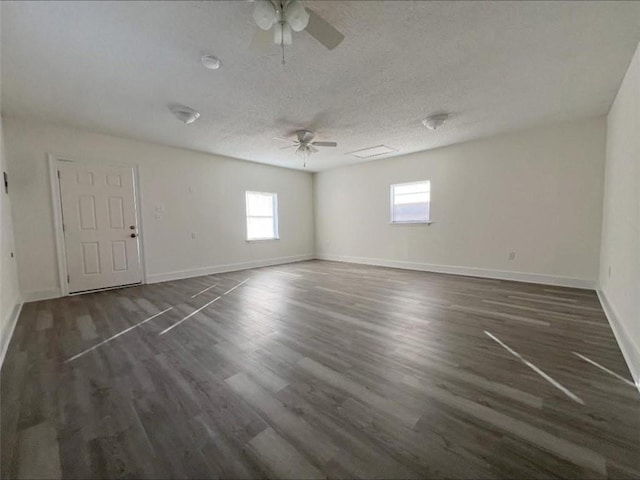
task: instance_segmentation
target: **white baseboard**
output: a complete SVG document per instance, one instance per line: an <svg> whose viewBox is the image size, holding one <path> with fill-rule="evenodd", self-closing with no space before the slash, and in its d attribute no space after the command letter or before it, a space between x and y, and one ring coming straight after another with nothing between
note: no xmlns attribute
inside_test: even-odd
<svg viewBox="0 0 640 480"><path fill-rule="evenodd" d="M156 283L208 275L249 269L254 268L291 263L315 259L315 255L311 254L282 257L231 264L221 265L157 274L153 274L147 275L147 283Z"/></svg>
<svg viewBox="0 0 640 480"><path fill-rule="evenodd" d="M242 270L261 267L311 260L316 257L312 254L282 257L231 264L213 266L165 273L147 275L146 283L156 283L189 278L194 277ZM27 292L24 295L25 302L30 302L58 298L62 296L60 289L51 289L51 290Z"/></svg>
<svg viewBox="0 0 640 480"><path fill-rule="evenodd" d="M12 337L19 317L22 309L23 303L19 301L14 307L11 313L7 323L7 327L5 332L3 332L1 337L2 341L0 353L0 369L3 363Z"/></svg>
<svg viewBox="0 0 640 480"><path fill-rule="evenodd" d="M41 291L37 291L27 292L23 295L25 303L36 301L52 299L61 297L61 293L60 289L54 289Z"/></svg>
<svg viewBox="0 0 640 480"><path fill-rule="evenodd" d="M633 380L640 393L640 349L633 343L632 338L628 333L614 307L609 301L604 291L598 288L597 294L603 309L611 327L621 351L633 378Z"/></svg>
<svg viewBox="0 0 640 480"><path fill-rule="evenodd" d="M569 287L594 290L597 284L595 280L530 273L511 271L506 271L457 266L432 264L393 260L389 260L329 254L317 254L316 259L387 267L423 271L459 275L505 280Z"/></svg>

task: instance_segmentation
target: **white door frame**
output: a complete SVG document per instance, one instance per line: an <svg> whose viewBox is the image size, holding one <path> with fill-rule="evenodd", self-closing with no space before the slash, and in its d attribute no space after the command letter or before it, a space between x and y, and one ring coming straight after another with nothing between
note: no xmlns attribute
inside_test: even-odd
<svg viewBox="0 0 640 480"><path fill-rule="evenodd" d="M140 209L141 201L141 191L139 183L139 169L137 164L99 162L94 160L84 161L76 160L66 155L65 156L47 153L51 191L51 195L54 225L54 229L57 257L60 291L61 296L77 295L69 293L66 251L63 228L62 227L62 210L59 181L57 173L58 169L57 165L59 161L64 161L91 165L102 166L106 165L132 168L134 176L133 182L134 188L134 199L138 229L141 276L142 284L147 284L146 265L144 250L144 239L142 217Z"/></svg>

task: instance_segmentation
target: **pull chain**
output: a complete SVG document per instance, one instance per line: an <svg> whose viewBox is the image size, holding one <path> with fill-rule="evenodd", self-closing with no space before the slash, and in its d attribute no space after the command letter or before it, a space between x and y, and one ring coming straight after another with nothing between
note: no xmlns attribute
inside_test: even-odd
<svg viewBox="0 0 640 480"><path fill-rule="evenodd" d="M281 34L281 50L282 56L281 63L283 66L287 63L285 62L284 43L284 25L285 23L284 18L285 4L284 0L279 2L280 6L280 18L279 16L281 29L280 28Z"/></svg>
<svg viewBox="0 0 640 480"><path fill-rule="evenodd" d="M285 23L284 21L280 21L281 43L281 48L282 56L281 65L285 65L284 43L284 27Z"/></svg>

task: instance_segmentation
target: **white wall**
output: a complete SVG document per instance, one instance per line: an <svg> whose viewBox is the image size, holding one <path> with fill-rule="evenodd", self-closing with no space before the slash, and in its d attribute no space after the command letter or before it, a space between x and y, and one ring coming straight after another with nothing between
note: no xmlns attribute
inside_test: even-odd
<svg viewBox="0 0 640 480"><path fill-rule="evenodd" d="M238 268L264 263L300 259L314 254L312 174L246 162L228 158L65 128L22 119L4 118L5 139L13 192L13 213L21 289L26 299L33 299L56 295L59 291L50 185L46 153L51 153L68 160L138 164L142 198L142 239L145 255L147 276L152 282L180 276L202 275L227 266ZM277 192L279 197L279 221L280 241L246 242L245 209L245 190ZM156 205L165 208L161 219L156 219ZM193 231L197 239L190 238Z"/></svg>
<svg viewBox="0 0 640 480"><path fill-rule="evenodd" d="M0 177L0 280L0 364L1 364L16 320L20 301L16 268L16 259L14 253L14 241L10 199L9 195L5 193L3 181ZM0 172L7 171L2 120L0 118ZM10 191L13 196L14 190L14 183L10 182Z"/></svg>
<svg viewBox="0 0 640 480"><path fill-rule="evenodd" d="M2 118L0 118L0 367L2 363L20 310L21 301L18 283L14 241L13 226L11 215L11 204L9 195L5 193L2 172L7 171ZM0 2L0 16L3 10ZM13 193L13 183L10 191Z"/></svg>
<svg viewBox="0 0 640 480"><path fill-rule="evenodd" d="M447 271L589 287L594 287L597 278L600 242L605 128L604 117L553 125L394 158L375 161L320 173L315 176L316 247L319 257L439 271ZM431 179L433 225L389 225L389 184ZM516 252L516 260L508 261L509 252ZM424 135L439 134L425 130Z"/></svg>
<svg viewBox="0 0 640 480"><path fill-rule="evenodd" d="M605 298L603 303L609 308L609 317L636 382L640 389L640 44L633 57L628 70L607 118L607 133L600 280L601 293Z"/></svg>

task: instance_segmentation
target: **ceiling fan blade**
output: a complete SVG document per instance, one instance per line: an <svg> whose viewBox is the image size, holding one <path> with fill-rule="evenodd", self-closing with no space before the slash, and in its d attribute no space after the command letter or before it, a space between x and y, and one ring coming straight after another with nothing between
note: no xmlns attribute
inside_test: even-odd
<svg viewBox="0 0 640 480"><path fill-rule="evenodd" d="M283 141L292 143L296 143L296 141L295 140L282 137L272 137L273 140Z"/></svg>
<svg viewBox="0 0 640 480"><path fill-rule="evenodd" d="M319 42L324 45L327 49L332 50L338 46L344 39L344 35L326 21L312 10L308 8L306 9L310 16L308 24L305 30Z"/></svg>
<svg viewBox="0 0 640 480"><path fill-rule="evenodd" d="M293 144L288 146L282 147L280 147L280 151L281 150L292 148L298 147L298 145L297 144Z"/></svg>
<svg viewBox="0 0 640 480"><path fill-rule="evenodd" d="M265 31L258 28L256 28L253 36L249 46L249 50L255 53L260 54L264 54L268 52L274 44L273 33L269 30Z"/></svg>
<svg viewBox="0 0 640 480"><path fill-rule="evenodd" d="M325 147L337 147L337 142L315 141L317 142L312 142L313 147L314 146Z"/></svg>
<svg viewBox="0 0 640 480"><path fill-rule="evenodd" d="M318 149L313 146L310 145L309 148L311 152L316 153L319 151Z"/></svg>

